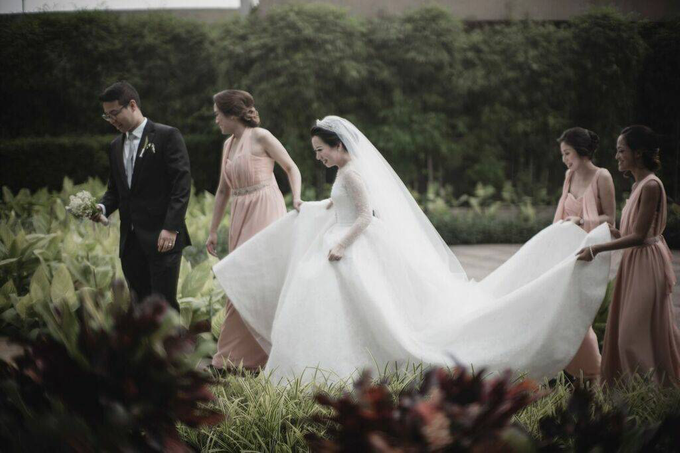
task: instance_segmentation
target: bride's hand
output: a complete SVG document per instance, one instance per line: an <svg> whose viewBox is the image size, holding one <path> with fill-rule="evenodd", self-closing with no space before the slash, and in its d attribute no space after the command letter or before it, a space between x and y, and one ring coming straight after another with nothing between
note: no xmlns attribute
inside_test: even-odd
<svg viewBox="0 0 680 453"><path fill-rule="evenodd" d="M326 207L326 209L329 209L333 207L333 200L331 199L327 200L329 201Z"/></svg>
<svg viewBox="0 0 680 453"><path fill-rule="evenodd" d="M582 218L578 216L570 216L565 219L566 222L571 222L578 226L583 225L584 222Z"/></svg>
<svg viewBox="0 0 680 453"><path fill-rule="evenodd" d="M293 200L293 206L295 210L299 212L300 210L301 205L304 203L302 200L298 199L297 200Z"/></svg>
<svg viewBox="0 0 680 453"><path fill-rule="evenodd" d="M207 240L205 245L206 245L207 252L211 255L217 257L216 249L217 243L217 237L216 233L210 233Z"/></svg>
<svg viewBox="0 0 680 453"><path fill-rule="evenodd" d="M593 248L594 247L591 246L583 248L578 252L576 253L577 257L577 261L584 261L588 262L592 261L597 253Z"/></svg>
<svg viewBox="0 0 680 453"><path fill-rule="evenodd" d="M329 261L339 261L344 256L345 246L339 244L335 246L329 251L328 256Z"/></svg>

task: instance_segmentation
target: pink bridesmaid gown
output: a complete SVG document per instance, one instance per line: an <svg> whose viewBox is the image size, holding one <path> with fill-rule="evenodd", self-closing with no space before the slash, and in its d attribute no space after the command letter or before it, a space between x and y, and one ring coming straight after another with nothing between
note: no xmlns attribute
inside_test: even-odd
<svg viewBox="0 0 680 453"><path fill-rule="evenodd" d="M585 221L582 227L588 233L599 225L598 217L604 213L599 195L597 180L604 174L609 174L608 170L599 167L589 186L578 200L570 191L571 182L573 177L573 172L568 170L566 174L562 193L554 219L553 223L565 219L570 216L579 216ZM582 376L587 379L598 379L600 375L601 359L597 337L594 330L590 327L580 347L572 360L564 370L576 377Z"/></svg>
<svg viewBox="0 0 680 453"><path fill-rule="evenodd" d="M253 155L251 151L252 129L248 128L244 131L237 149L232 150L233 136L227 140L224 146L224 155L222 164L223 174L231 193L231 220L229 232L229 251L232 251L263 229L286 214L286 208L283 196L276 182L273 172L275 162L272 158ZM264 366L268 356L246 326L231 302L227 298L226 305L226 317L221 329L216 353L212 361L214 367L219 368L242 365L244 368L253 369Z"/></svg>
<svg viewBox="0 0 680 453"><path fill-rule="evenodd" d="M611 384L618 378L635 373L644 374L654 369L654 380L661 385L680 385L680 331L674 323L674 318L671 294L676 278L673 272L671 253L662 235L666 225L667 204L665 190L659 178L652 174L639 182L631 194L622 212L621 235L625 236L633 233L640 206L641 188L647 184L658 184L661 189L661 196L654 219L642 246L625 249L618 272L608 318L603 351L602 376L604 381Z"/></svg>

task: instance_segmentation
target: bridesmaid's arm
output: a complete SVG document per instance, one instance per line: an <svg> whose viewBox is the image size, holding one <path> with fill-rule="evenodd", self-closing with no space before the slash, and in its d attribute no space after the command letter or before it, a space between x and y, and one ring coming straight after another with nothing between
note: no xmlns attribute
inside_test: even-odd
<svg viewBox="0 0 680 453"><path fill-rule="evenodd" d="M225 210L230 197L230 189L221 166L220 169L220 178L217 190L215 196L213 211L209 234L206 244L207 251L212 255L217 257L216 251L217 239L217 232L220 224L224 216Z"/></svg>
<svg viewBox="0 0 680 453"><path fill-rule="evenodd" d="M592 260L590 249L593 255L603 252L611 251L639 246L643 244L648 232L651 227L661 194L661 190L658 184L645 184L641 189L639 210L632 233L619 239L601 244L597 244L581 250L577 253L577 260L590 261Z"/></svg>
<svg viewBox="0 0 680 453"><path fill-rule="evenodd" d="M284 147L276 137L267 130L262 128L258 128L258 134L257 139L267 154L279 164L287 174L293 197L293 204L295 209L299 211L300 205L302 204L301 197L301 172Z"/></svg>
<svg viewBox="0 0 680 453"><path fill-rule="evenodd" d="M612 177L610 173L606 171L599 177L597 182L601 205L604 213L597 218L600 224L606 222L615 227L616 208L615 195L615 189Z"/></svg>

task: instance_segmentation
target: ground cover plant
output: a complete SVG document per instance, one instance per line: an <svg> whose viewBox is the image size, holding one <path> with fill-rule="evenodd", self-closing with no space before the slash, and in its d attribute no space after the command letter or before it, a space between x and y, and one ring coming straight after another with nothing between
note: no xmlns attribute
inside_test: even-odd
<svg viewBox="0 0 680 453"><path fill-rule="evenodd" d="M299 379L286 388L274 386L264 374L243 373L222 375L213 372L212 398L203 390L185 391L182 404L203 401L195 410L205 415L194 419L192 410L171 420L158 416L140 422L131 400L120 397L130 391L129 370L121 365L112 332L141 341L149 321L157 331L140 351L161 347L169 353L163 360L140 364L135 379L175 383L172 370L183 369L200 390L210 379L196 370L212 354L223 316L224 294L214 282L210 267L216 260L208 257L203 248L214 201L209 193L193 194L187 217L189 230L196 246L185 250L179 286L180 314L168 316L161 301L152 301L149 310L134 314L118 308L128 306L125 286L111 287L122 274L117 256L118 233L116 215L108 228L72 218L64 209L70 195L84 189L98 196L105 188L97 179L75 186L66 178L61 192L12 193L4 189L0 212L0 360L3 391L0 437L9 450L18 443L38 448L59 445L62 451L84 451L95 446L114 451L127 445L157 448L159 444L205 451L467 451L494 446L522 451L670 451L677 442L677 414L680 410L680 389L660 389L642 376L609 390L584 391L562 376L552 383L532 383L496 375L481 380L482 373L431 371L418 366L403 370L372 370L375 380L359 379L352 394L340 384L314 386ZM446 194L433 194L425 201L430 215L441 215L465 201L447 202ZM481 191L472 194L482 217L492 219L493 200L481 200ZM606 304L596 320L596 329L605 329ZM88 416L94 410L108 415L97 425ZM22 360L7 355L16 350L29 351ZM78 400L74 386L80 389L88 404ZM228 218L219 233L227 239ZM220 256L226 255L226 240L221 242ZM199 427L201 421L218 423ZM192 339L180 335L182 328Z"/></svg>

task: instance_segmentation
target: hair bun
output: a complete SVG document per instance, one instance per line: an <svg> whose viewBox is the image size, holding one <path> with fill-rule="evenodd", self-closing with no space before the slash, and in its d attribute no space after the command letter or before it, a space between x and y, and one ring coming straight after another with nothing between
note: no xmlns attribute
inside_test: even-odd
<svg viewBox="0 0 680 453"><path fill-rule="evenodd" d="M253 127L257 127L260 123L260 119L258 111L255 107L249 107L242 113L241 119L246 122L249 126Z"/></svg>
<svg viewBox="0 0 680 453"><path fill-rule="evenodd" d="M594 153L598 148L600 140L598 135L594 132L586 129L591 141L590 150Z"/></svg>

